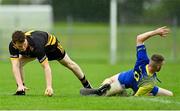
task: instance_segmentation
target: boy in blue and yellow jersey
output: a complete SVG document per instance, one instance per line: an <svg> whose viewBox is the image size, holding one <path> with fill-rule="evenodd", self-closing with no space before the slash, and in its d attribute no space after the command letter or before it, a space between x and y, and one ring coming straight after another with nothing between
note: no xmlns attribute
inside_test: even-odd
<svg viewBox="0 0 180 111"><path fill-rule="evenodd" d="M55 60L56 60L63 65L72 71L81 82L84 87L87 88L91 88L90 84L86 78L80 67L75 62L70 59L68 55L63 48L60 43L55 36L46 32L40 31L30 31L26 32L20 31L15 31L12 36L12 40L9 45L9 49L12 66L13 73L16 80L17 85L17 89L15 95L25 95L25 90L28 89L24 84L23 71L23 66L27 63L38 58L39 64L40 62L44 70L46 79L46 86L45 95L50 96L54 95L53 94L52 81L51 69L48 61Z"/></svg>
<svg viewBox="0 0 180 111"><path fill-rule="evenodd" d="M156 81L158 80L156 74L156 72L159 72L164 61L164 57L158 54L153 54L150 59L148 58L145 45L144 46L144 41L152 37L155 37L155 35L159 35L162 37L166 37L170 30L169 29L165 27L161 27L161 28L138 35L136 41L136 45L137 59L134 68L128 71L126 71L122 72L104 80L101 87L97 89L87 89L85 88L80 90L80 93L83 95L89 95L93 94L101 96L101 95L108 96L109 96L123 92L125 89L130 88L134 91L134 96L154 95L154 96L158 95L169 96L173 96L173 93L170 91L159 87L155 85Z"/></svg>

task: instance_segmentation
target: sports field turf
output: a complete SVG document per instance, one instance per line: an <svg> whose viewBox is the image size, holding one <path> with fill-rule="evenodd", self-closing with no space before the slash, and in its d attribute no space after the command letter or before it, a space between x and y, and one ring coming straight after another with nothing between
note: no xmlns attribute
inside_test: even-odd
<svg viewBox="0 0 180 111"><path fill-rule="evenodd" d="M31 89L27 93L27 95L21 97L11 95L15 92L16 86L14 79L11 73L10 68L11 68L9 63L0 63L1 68L1 72L0 76L1 80L0 82L1 86L0 91L0 109L180 109L180 91L179 89L180 83L179 79L180 77L178 69L180 68L177 64L173 63L168 63L168 65L165 65L159 76L163 83L157 85L169 89L173 91L175 95L174 97L86 97L80 96L79 91L81 87L80 83L74 76L71 72L55 62L51 62L51 64L53 75L53 85L55 93L53 97L47 97L43 95L45 87L44 74L38 62L34 62L29 64L25 67L26 77L25 75L26 81L26 85ZM83 63L79 63L86 73L87 77L91 82L94 87L98 87L98 86L103 79L112 75L122 70L126 70L133 66L126 63L123 63L120 65L111 66L107 64L90 63L90 64Z"/></svg>
<svg viewBox="0 0 180 111"><path fill-rule="evenodd" d="M84 110L84 109L88 110L97 109L95 110L105 109L109 110L134 109L158 110L175 109L180 109L180 88L179 90L180 82L180 76L179 72L180 67L179 63L180 63L179 59L173 60L169 57L171 54L168 44L172 44L171 39L167 38L168 40L164 40L161 42L156 42L155 40L160 41L160 39L151 40L147 43L148 51L150 54L157 51L163 53L168 59L162 69L158 76L162 83L158 83L158 86L171 90L174 93L174 97L118 97L120 96L112 97L96 97L92 96L84 97L79 94L79 90L82 86L77 78L73 74L73 73L56 62L49 62L52 69L53 76L53 80L54 96L50 97L44 96L45 84L45 78L43 70L38 62L36 61L30 63L25 66L25 83L30 89L26 94L26 96L20 96L22 97L12 95L16 89L16 85L11 69L11 65L8 60L0 62L0 109L13 109L17 110L22 109L29 109L27 110L36 109L50 109L55 110L59 109ZM60 37L63 45L69 54L81 67L90 81L93 87L98 87L103 80L107 77L111 76L117 73L122 71L127 70L133 67L135 60L135 47L134 38L127 38L127 36L119 40L118 51L118 61L116 65L110 65L108 60L109 56L108 50L109 46L108 37L108 29L100 26L92 26L88 26L82 29L77 27L75 31L70 35L77 38L68 38L68 36L70 37L66 31L66 28L59 28L55 31L57 35L65 35ZM119 30L121 35L126 35L134 37L138 33L150 30L155 28L150 27L144 28L141 27L139 30L134 30L129 34L128 31L130 30ZM85 30L86 28L93 30L90 35ZM67 33L59 34L58 30L62 31ZM131 30L132 27L124 27ZM133 29L138 29L134 27L133 27ZM157 49L156 46L160 46ZM68 41L70 39L73 41ZM93 28L97 27L97 29Z"/></svg>

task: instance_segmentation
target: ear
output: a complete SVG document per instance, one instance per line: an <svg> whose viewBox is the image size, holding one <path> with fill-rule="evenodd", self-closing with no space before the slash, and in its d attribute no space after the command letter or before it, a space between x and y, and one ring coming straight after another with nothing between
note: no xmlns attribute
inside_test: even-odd
<svg viewBox="0 0 180 111"><path fill-rule="evenodd" d="M157 69L161 68L161 65L157 65Z"/></svg>
<svg viewBox="0 0 180 111"><path fill-rule="evenodd" d="M13 46L16 50L17 49L16 45L17 44L13 42Z"/></svg>
<svg viewBox="0 0 180 111"><path fill-rule="evenodd" d="M17 43L13 42L12 41L13 45L17 45L15 44Z"/></svg>

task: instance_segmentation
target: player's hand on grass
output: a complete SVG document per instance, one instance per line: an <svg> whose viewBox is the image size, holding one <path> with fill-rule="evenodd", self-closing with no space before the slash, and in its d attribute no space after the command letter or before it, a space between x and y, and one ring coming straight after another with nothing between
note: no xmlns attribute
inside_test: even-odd
<svg viewBox="0 0 180 111"><path fill-rule="evenodd" d="M51 88L46 88L45 93L46 96L52 96L53 94L53 89Z"/></svg>
<svg viewBox="0 0 180 111"><path fill-rule="evenodd" d="M170 29L165 26L163 27L161 27L155 30L156 33L162 37L166 37L167 35L170 31Z"/></svg>
<svg viewBox="0 0 180 111"><path fill-rule="evenodd" d="M24 90L29 90L29 88L25 86L24 85Z"/></svg>

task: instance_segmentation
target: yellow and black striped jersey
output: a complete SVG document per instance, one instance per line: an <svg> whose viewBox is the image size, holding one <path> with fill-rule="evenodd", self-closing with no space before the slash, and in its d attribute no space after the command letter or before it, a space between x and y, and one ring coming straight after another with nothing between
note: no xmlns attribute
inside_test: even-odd
<svg viewBox="0 0 180 111"><path fill-rule="evenodd" d="M59 43L56 37L55 36L43 31L29 31L25 33L26 37L27 40L29 45L28 46L26 50L27 51L21 51L19 50L15 47L14 46L11 40L11 43L10 41L9 47L10 57L13 58L19 58L19 54L20 54L27 57L36 58L38 59L41 64L45 59L49 58L48 59L48 60L52 60L57 59L57 58L49 56L50 53L55 51L56 49L57 51L57 46L58 48ZM64 51L62 48L61 50L64 52Z"/></svg>

